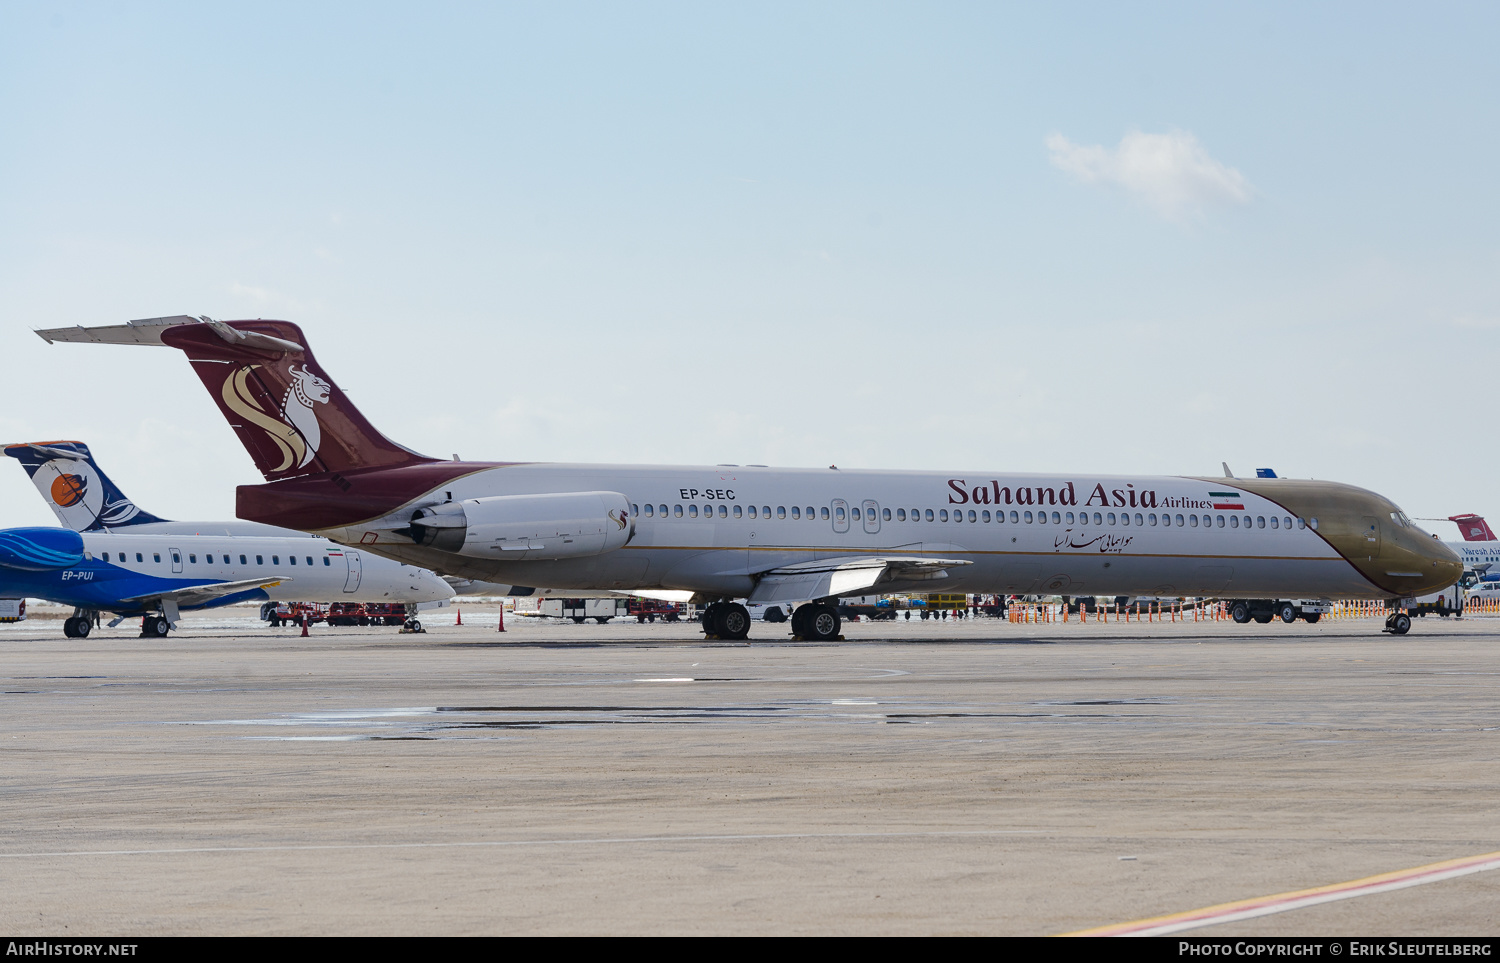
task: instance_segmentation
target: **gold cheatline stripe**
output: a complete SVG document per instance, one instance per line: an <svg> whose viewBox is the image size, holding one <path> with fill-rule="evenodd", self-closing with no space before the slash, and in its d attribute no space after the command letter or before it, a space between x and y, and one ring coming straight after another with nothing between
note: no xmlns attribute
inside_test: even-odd
<svg viewBox="0 0 1500 963"><path fill-rule="evenodd" d="M1112 935L1202 918L1209 915L1218 916L1266 905L1369 887L1435 873L1493 860L1500 860L1500 851L1454 859L1407 869L1388 872L1344 882L1220 904L1193 910L1060 934L1058 936L1089 936Z"/></svg>

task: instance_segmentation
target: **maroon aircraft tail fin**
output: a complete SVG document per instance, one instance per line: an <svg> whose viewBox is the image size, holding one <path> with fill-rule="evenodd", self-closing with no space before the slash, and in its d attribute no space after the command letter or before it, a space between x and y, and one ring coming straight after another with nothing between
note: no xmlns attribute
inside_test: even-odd
<svg viewBox="0 0 1500 963"><path fill-rule="evenodd" d="M162 331L161 342L183 351L267 481L317 473L418 464L436 461L392 442L375 429L318 364L297 325L281 321L256 320L185 324Z"/></svg>
<svg viewBox="0 0 1500 963"><path fill-rule="evenodd" d="M1484 518L1476 514L1462 514L1448 517L1448 520L1455 522L1458 526L1465 541L1493 541L1497 538L1486 522Z"/></svg>

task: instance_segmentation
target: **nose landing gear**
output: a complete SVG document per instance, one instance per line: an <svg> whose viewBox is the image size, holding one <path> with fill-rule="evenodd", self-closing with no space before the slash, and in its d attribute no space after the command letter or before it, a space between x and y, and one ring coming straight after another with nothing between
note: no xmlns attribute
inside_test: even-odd
<svg viewBox="0 0 1500 963"><path fill-rule="evenodd" d="M1397 612L1387 617L1384 631L1398 635L1405 635L1410 630L1411 624L1410 616L1403 612Z"/></svg>

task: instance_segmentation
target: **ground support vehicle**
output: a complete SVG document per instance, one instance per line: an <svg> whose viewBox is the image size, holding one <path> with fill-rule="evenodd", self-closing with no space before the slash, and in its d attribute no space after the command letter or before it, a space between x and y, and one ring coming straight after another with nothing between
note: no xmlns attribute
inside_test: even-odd
<svg viewBox="0 0 1500 963"><path fill-rule="evenodd" d="M1460 583L1455 584L1437 593L1415 598L1408 607L1409 614L1425 617L1427 613L1433 613L1445 618L1453 615L1462 616L1465 597L1464 589Z"/></svg>
<svg viewBox="0 0 1500 963"><path fill-rule="evenodd" d="M12 623L23 621L27 618L25 608L25 598L20 599L0 599L0 623Z"/></svg>
<svg viewBox="0 0 1500 963"><path fill-rule="evenodd" d="M677 622L681 620L681 614L676 603L652 599L633 597L627 600L627 615L637 618L638 623L655 622L658 618L668 622Z"/></svg>
<svg viewBox="0 0 1500 963"><path fill-rule="evenodd" d="M860 596L839 598L837 605L838 611L841 618L853 621L861 617L876 621L896 620L905 600L887 596Z"/></svg>
<svg viewBox="0 0 1500 963"><path fill-rule="evenodd" d="M1233 620L1237 623L1244 624L1252 620L1264 625L1279 617L1286 623L1291 623L1300 618L1309 623L1316 623L1322 615L1332 613L1334 609L1333 603L1327 600L1287 599L1228 599L1224 601Z"/></svg>
<svg viewBox="0 0 1500 963"><path fill-rule="evenodd" d="M405 605L400 603L340 603L331 603L325 620L329 625L348 626L359 626L378 625L395 626L402 625L407 618Z"/></svg>
<svg viewBox="0 0 1500 963"><path fill-rule="evenodd" d="M576 623L581 624L591 618L600 624L605 624L613 617L626 617L630 615L628 598L548 598L541 600L539 611L542 616L564 618L570 618Z"/></svg>
<svg viewBox="0 0 1500 963"><path fill-rule="evenodd" d="M273 628L287 625L313 624L327 620L329 605L325 603L293 602L268 602L261 605L260 617L270 623Z"/></svg>

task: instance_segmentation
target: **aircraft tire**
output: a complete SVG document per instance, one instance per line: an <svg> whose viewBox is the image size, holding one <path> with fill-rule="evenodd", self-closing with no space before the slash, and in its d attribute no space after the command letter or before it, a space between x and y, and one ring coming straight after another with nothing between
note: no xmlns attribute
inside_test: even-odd
<svg viewBox="0 0 1500 963"><path fill-rule="evenodd" d="M93 624L91 617L79 617L75 619L74 636L78 638L87 638L90 633Z"/></svg>
<svg viewBox="0 0 1500 963"><path fill-rule="evenodd" d="M1404 614L1399 614L1392 620L1392 631L1398 635L1403 635L1410 631L1411 624L1411 620L1409 616Z"/></svg>
<svg viewBox="0 0 1500 963"><path fill-rule="evenodd" d="M803 605L793 610L789 620L790 622L793 636L800 638L807 638L806 622L812 605Z"/></svg>
<svg viewBox="0 0 1500 963"><path fill-rule="evenodd" d="M162 638L166 637L170 629L170 625L165 618L154 616L148 616L143 627L143 632L147 637Z"/></svg>
<svg viewBox="0 0 1500 963"><path fill-rule="evenodd" d="M63 622L63 630L66 638L77 638L76 628L77 618L69 617Z"/></svg>
<svg viewBox="0 0 1500 963"><path fill-rule="evenodd" d="M714 618L714 632L720 639L738 641L748 638L751 625L751 619L747 609L738 603L729 603L719 606Z"/></svg>
<svg viewBox="0 0 1500 963"><path fill-rule="evenodd" d="M829 641L837 639L841 625L837 610L831 606L819 604L812 607L813 611L806 620L806 631L803 637L818 641Z"/></svg>
<svg viewBox="0 0 1500 963"><path fill-rule="evenodd" d="M1251 615L1249 607L1245 602L1238 602L1231 608L1231 615L1234 622L1240 624L1247 624L1251 619Z"/></svg>
<svg viewBox="0 0 1500 963"><path fill-rule="evenodd" d="M1280 616L1283 622L1288 624L1295 623L1297 616L1297 612L1295 607L1289 603L1282 606L1280 610Z"/></svg>

